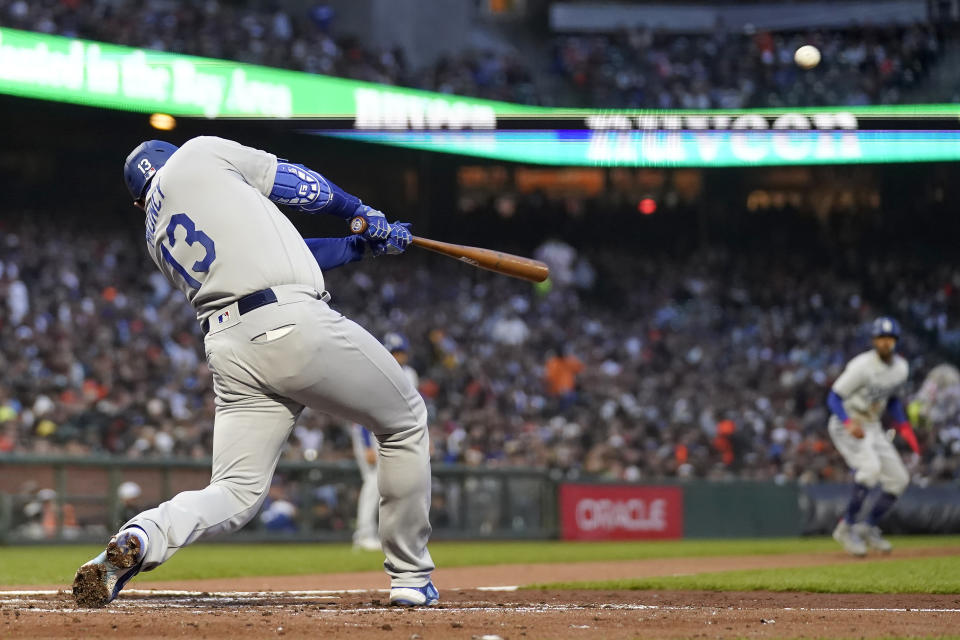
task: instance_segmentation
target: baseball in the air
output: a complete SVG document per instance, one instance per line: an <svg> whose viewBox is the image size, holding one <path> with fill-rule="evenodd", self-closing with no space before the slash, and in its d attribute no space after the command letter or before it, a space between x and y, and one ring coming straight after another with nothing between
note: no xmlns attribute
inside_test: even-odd
<svg viewBox="0 0 960 640"><path fill-rule="evenodd" d="M812 69L821 61L821 55L818 49L812 45L805 45L798 48L794 55L794 59L797 65L804 69Z"/></svg>

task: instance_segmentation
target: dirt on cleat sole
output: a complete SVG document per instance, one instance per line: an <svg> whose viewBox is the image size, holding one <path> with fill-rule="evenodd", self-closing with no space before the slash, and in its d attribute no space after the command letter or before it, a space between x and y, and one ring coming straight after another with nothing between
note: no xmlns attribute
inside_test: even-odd
<svg viewBox="0 0 960 640"><path fill-rule="evenodd" d="M80 567L75 576L73 584L73 594L77 606L85 608L100 608L106 606L112 599L113 595L112 590L117 581L115 577L109 580L111 584L107 585L109 576L108 571L124 570L133 568L139 561L141 554L141 541L134 535L126 535L124 545L118 544L116 538L112 539L108 544L102 561L95 560Z"/></svg>
<svg viewBox="0 0 960 640"><path fill-rule="evenodd" d="M87 608L102 608L108 603L110 594L107 589L105 582L105 569L102 564L91 564L81 566L76 573L72 588L75 601L78 607Z"/></svg>
<svg viewBox="0 0 960 640"><path fill-rule="evenodd" d="M128 535L126 539L128 543L123 547L119 546L116 541L112 540L108 545L106 551L107 560L117 568L126 569L132 568L138 561L141 547L140 540L134 535Z"/></svg>

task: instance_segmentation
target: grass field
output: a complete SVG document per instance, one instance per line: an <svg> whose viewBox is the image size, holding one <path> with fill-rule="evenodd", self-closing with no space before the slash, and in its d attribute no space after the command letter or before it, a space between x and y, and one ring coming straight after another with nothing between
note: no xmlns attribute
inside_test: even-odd
<svg viewBox="0 0 960 640"><path fill-rule="evenodd" d="M852 565L755 571L736 571L610 583L577 583L577 587L646 589L787 590L876 593L881 592L960 593L960 557L922 558L876 562L866 560ZM807 553L835 554L839 547L827 537L795 539L693 540L658 542L575 543L552 541L514 542L439 542L431 544L431 552L438 566L451 567L508 564L631 560L651 558L768 555ZM283 544L261 545L200 543L180 552L159 571L141 574L137 582L224 577L300 575L322 573L382 570L382 557L378 554L352 552L347 544ZM0 547L0 585L69 584L77 567L100 551L100 547L81 545L58 546ZM911 536L891 539L898 549L960 546L960 536Z"/></svg>
<svg viewBox="0 0 960 640"><path fill-rule="evenodd" d="M618 590L622 589L744 591L762 590L777 591L805 591L821 593L924 593L947 594L960 593L960 556L920 558L879 562L866 561L850 564L798 568L719 572L646 579L530 585L536 588L566 589L575 588Z"/></svg>

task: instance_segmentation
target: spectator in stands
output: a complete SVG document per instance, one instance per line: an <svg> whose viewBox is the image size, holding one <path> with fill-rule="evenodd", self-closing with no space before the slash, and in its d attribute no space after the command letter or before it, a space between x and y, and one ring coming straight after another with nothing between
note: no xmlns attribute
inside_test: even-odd
<svg viewBox="0 0 960 640"><path fill-rule="evenodd" d="M286 488L282 480L274 478L259 516L260 521L268 531L292 533L298 530L297 516L298 508L288 497Z"/></svg>
<svg viewBox="0 0 960 640"><path fill-rule="evenodd" d="M23 510L25 521L18 529L19 534L28 539L52 539L61 536L66 539L74 538L79 532L74 506L69 503L58 504L56 491L45 487L36 492L34 499L24 505Z"/></svg>
<svg viewBox="0 0 960 640"><path fill-rule="evenodd" d="M561 408L567 407L576 402L576 378L584 369L584 364L574 355L570 351L570 345L561 345L557 350L549 352L544 367L544 378L548 395L559 398Z"/></svg>

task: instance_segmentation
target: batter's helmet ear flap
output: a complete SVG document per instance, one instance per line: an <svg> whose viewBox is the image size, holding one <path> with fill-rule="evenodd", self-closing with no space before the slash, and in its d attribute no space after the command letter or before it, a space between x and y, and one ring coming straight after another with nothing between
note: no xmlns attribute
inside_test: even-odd
<svg viewBox="0 0 960 640"><path fill-rule="evenodd" d="M126 159L123 170L124 180L132 197L137 201L144 197L148 183L153 176L169 159L179 147L166 142L157 140L151 140L142 143L131 152Z"/></svg>

